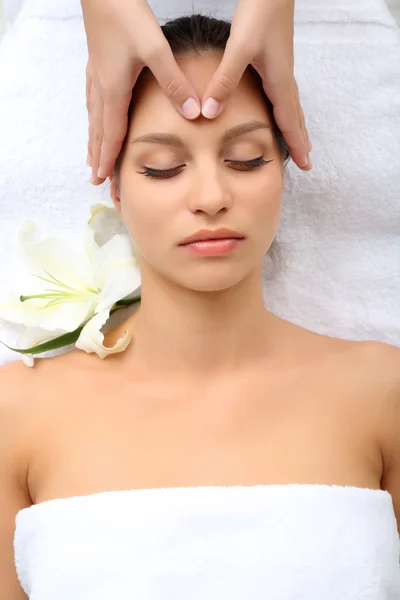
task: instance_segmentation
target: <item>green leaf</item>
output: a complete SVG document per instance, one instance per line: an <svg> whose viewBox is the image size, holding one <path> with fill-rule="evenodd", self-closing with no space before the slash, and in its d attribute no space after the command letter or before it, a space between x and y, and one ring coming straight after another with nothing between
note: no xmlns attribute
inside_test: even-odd
<svg viewBox="0 0 400 600"><path fill-rule="evenodd" d="M141 301L141 296L138 296L138 297L130 299L124 299L117 301L115 305L118 306L122 306L127 307Z"/></svg>
<svg viewBox="0 0 400 600"><path fill-rule="evenodd" d="M48 341L28 349L18 349L10 347L3 342L0 341L2 344L11 350L22 354L26 354L33 355L61 348L69 345L75 343L78 339L81 332L84 326L84 324L77 329L73 332L68 333L58 337L52 340Z"/></svg>

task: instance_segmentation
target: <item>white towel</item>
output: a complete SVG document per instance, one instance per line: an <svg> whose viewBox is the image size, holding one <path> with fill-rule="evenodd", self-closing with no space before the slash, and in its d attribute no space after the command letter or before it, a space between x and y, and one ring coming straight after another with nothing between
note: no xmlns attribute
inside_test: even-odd
<svg viewBox="0 0 400 600"><path fill-rule="evenodd" d="M271 273L267 259L264 290L266 306L280 316L318 332L352 339L376 339L400 345L400 37L398 28L383 0L296 0L295 70L313 144L314 171L304 173L292 164L288 165L282 221L278 234L283 265ZM80 230L91 204L108 195L107 188L95 188L89 184L90 170L85 164L87 145L87 117L85 105L85 70L87 51L79 0L22 0L8 0L8 14L13 18L0 48L0 211L0 291L15 287L20 267L14 252L17 227L28 219L71 236ZM176 0L177 14L193 9L210 11L210 1ZM234 3L215 2L221 16L229 16ZM161 20L174 14L164 15L164 2L153 0L152 4ZM0 364L19 357L0 347ZM11 342L7 327L0 326L1 339Z"/></svg>
<svg viewBox="0 0 400 600"><path fill-rule="evenodd" d="M252 486L175 488L108 492L46 502L20 511L17 516L14 543L17 573L23 588L32 600L118 600L128 598L143 600L327 600L398 600L400 596L399 536L390 493L379 490L323 485Z"/></svg>

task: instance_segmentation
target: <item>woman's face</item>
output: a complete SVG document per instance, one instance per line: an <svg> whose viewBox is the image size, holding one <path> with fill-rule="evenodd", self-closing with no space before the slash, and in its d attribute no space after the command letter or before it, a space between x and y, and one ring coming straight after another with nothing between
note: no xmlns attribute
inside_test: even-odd
<svg viewBox="0 0 400 600"><path fill-rule="evenodd" d="M271 244L278 228L284 181L282 162L262 94L249 74L245 74L222 115L215 120L208 120L202 117L190 122L176 112L152 75L148 73L138 83L134 91L135 104L118 181L114 176L111 189L114 204L134 240L135 252L143 279L150 275L163 277L183 287L198 291L219 291L232 287L261 267L264 256ZM178 244L201 229L215 230L228 227L246 237L234 250L222 255L204 255L195 253L187 247ZM178 63L195 88L201 98L221 59L217 53L178 59Z"/></svg>

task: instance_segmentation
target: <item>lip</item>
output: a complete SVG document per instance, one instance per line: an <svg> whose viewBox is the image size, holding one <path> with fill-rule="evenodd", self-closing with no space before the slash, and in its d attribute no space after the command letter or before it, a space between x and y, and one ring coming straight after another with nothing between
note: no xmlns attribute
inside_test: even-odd
<svg viewBox="0 0 400 600"><path fill-rule="evenodd" d="M179 243L179 246L183 246L194 242L203 241L227 239L243 239L246 237L244 235L238 232L225 228L221 228L216 230L210 230L202 229L198 231L194 234L186 238Z"/></svg>
<svg viewBox="0 0 400 600"><path fill-rule="evenodd" d="M244 243L244 238L221 238L219 239L215 239L198 241L183 245L182 248L195 254L205 256L216 256L227 255L231 253Z"/></svg>

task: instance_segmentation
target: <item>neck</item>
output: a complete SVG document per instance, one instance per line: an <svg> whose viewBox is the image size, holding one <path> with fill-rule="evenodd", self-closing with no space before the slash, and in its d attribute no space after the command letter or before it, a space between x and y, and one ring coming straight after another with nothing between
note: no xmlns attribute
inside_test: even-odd
<svg viewBox="0 0 400 600"><path fill-rule="evenodd" d="M156 282L142 277L142 299L139 309L124 325L124 329L130 329L132 336L132 342L126 353L124 361L142 365L146 371L186 377L207 376L226 373L245 367L266 356L272 344L272 334L271 329L277 318L266 310L262 296L261 269L232 288L217 292L201 292L189 290L165 280Z"/></svg>

